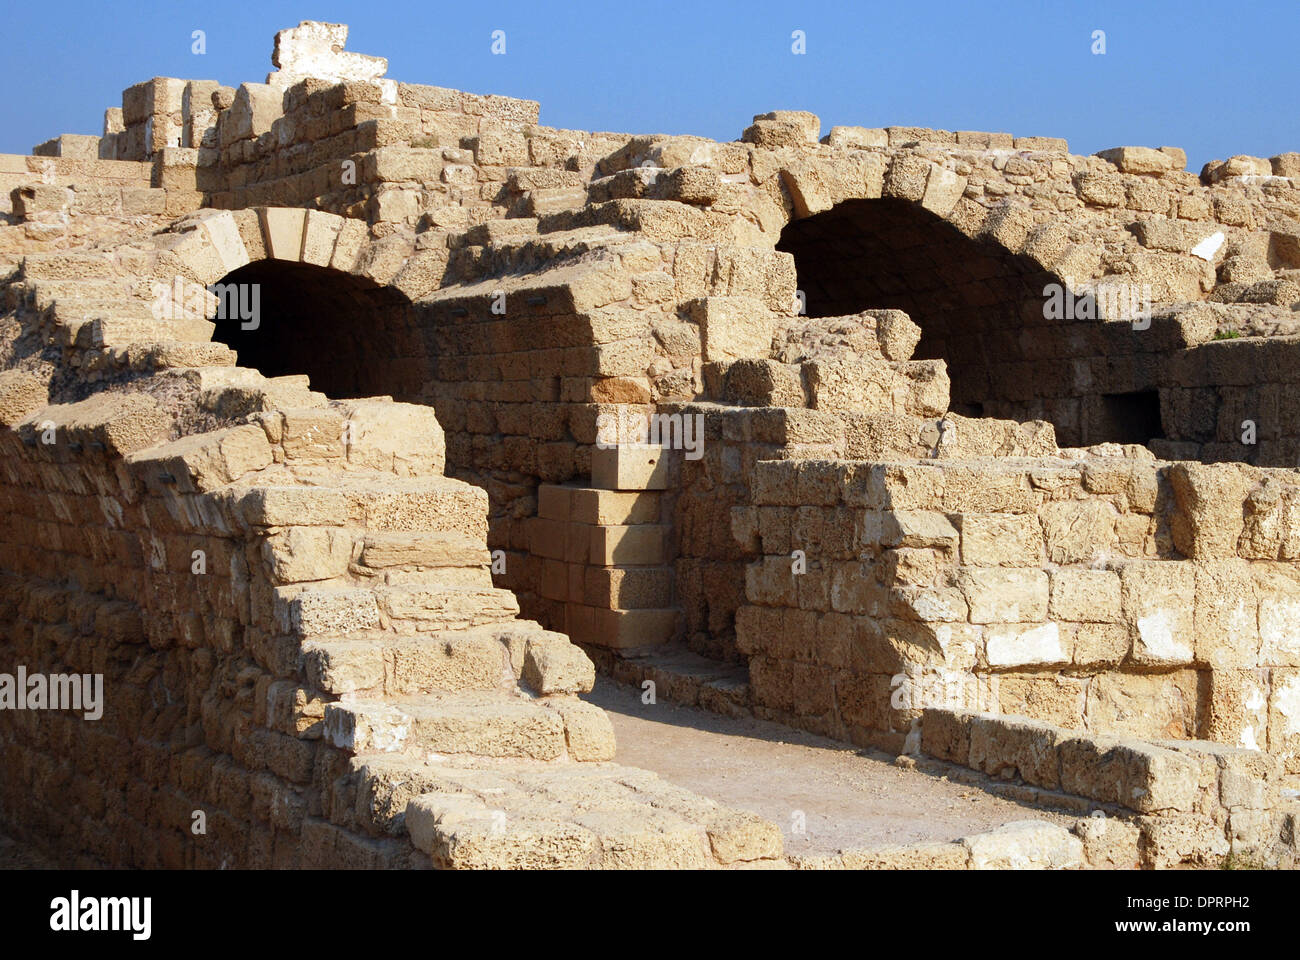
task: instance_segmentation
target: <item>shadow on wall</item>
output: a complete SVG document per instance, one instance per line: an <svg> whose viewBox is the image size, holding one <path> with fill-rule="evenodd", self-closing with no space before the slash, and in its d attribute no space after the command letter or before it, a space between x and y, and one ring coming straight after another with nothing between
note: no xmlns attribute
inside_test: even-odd
<svg viewBox="0 0 1300 960"><path fill-rule="evenodd" d="M398 358L412 356L411 302L401 293L353 275L327 268L278 260L253 262L228 274L219 283L225 289L223 318L216 320L214 339L236 350L240 366L252 367L267 376L308 374L313 389L337 399L394 394L393 365Z"/></svg>
<svg viewBox="0 0 1300 960"><path fill-rule="evenodd" d="M836 317L874 308L904 309L923 330L914 358L946 360L951 380L951 411L965 415L1051 420L1061 443L1145 442L1162 435L1157 391L1123 386L1095 390L1082 397L1068 364L1072 352L1099 331L1044 321L1044 288L1062 280L1029 257L1012 253L992 240L972 240L946 221L910 201L887 198L845 201L820 214L789 223L775 248L794 255L798 287L804 294L808 317ZM1117 349L1124 352L1123 331L1111 330ZM1085 353L1108 351L1084 346Z"/></svg>

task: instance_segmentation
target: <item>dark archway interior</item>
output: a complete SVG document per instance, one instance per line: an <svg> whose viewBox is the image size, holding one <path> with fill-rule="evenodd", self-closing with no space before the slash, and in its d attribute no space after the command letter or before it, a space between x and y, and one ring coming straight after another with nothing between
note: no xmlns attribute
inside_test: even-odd
<svg viewBox="0 0 1300 960"><path fill-rule="evenodd" d="M874 308L904 309L923 331L915 355L916 359L946 359L952 384L952 410L977 417L995 412L1009 382L1024 376L1023 361L1041 356L1047 345L1034 343L1035 338L1050 338L1056 331L1035 328L1034 317L1041 323L1044 285L1058 280L1030 258L1013 254L996 243L972 240L942 219L908 200L888 199L846 201L821 214L789 223L776 247L795 256L798 286L804 293L809 317L843 316Z"/></svg>
<svg viewBox="0 0 1300 960"><path fill-rule="evenodd" d="M312 388L336 399L394 394L392 369L395 359L411 355L410 301L396 291L340 271L288 261L268 260L253 262L229 274L219 282L225 292L212 287L222 299L214 339L236 349L240 366L251 367L268 376L308 374Z"/></svg>

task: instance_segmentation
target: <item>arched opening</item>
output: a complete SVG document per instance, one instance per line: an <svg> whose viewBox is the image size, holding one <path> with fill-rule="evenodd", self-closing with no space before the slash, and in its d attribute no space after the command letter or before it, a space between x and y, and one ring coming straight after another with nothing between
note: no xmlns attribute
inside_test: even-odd
<svg viewBox="0 0 1300 960"><path fill-rule="evenodd" d="M1023 362L1051 354L1034 339L1051 337L1054 331L1042 323L1044 285L1059 281L1030 258L1013 254L996 243L971 240L947 222L914 203L900 199L848 200L825 212L788 224L776 248L794 255L799 288L804 294L809 317L843 316L872 308L904 309L923 330L916 359L946 359L952 384L952 410L967 415L1005 415L1006 380L1023 377Z"/></svg>
<svg viewBox="0 0 1300 960"><path fill-rule="evenodd" d="M394 394L393 364L400 358L411 356L410 301L399 292L347 273L317 266L281 260L260 260L235 270L211 287L221 301L214 338L236 350L240 365L254 368L267 376L308 374L312 387L334 399Z"/></svg>

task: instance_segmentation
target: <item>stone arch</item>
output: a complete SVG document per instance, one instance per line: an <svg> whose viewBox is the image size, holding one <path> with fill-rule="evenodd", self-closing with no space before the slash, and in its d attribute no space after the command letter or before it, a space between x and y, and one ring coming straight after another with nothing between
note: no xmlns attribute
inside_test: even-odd
<svg viewBox="0 0 1300 960"><path fill-rule="evenodd" d="M1164 434L1154 366L1140 361L1151 349L1127 322L1104 322L1105 300L1094 297L1096 263L1072 262L1071 228L1063 216L1045 215L1015 197L990 206L964 195L966 178L918 155L903 153L848 180L837 167L798 166L781 171L791 203L775 249L794 256L797 288L803 291L810 317L839 316L871 308L905 309L923 330L915 358L946 360L951 380L952 411L968 415L1052 422L1061 445L1125 442L1145 443ZM1049 318L1043 309L1053 288L1068 302L1087 302L1086 317Z"/></svg>
<svg viewBox="0 0 1300 960"><path fill-rule="evenodd" d="M973 239L949 222L915 202L895 197L845 200L826 211L789 222L775 248L794 255L797 280L809 317L837 317L873 308L904 309L923 330L915 358L946 360L952 382L952 409L962 414L981 415L1009 381L1020 375L1020 364L1049 355L1050 349L1035 340L1052 337L1052 328L1042 322L1045 285L1062 282L1029 256L1012 252L996 241Z"/></svg>
<svg viewBox="0 0 1300 960"><path fill-rule="evenodd" d="M392 360L410 354L414 333L411 298L397 271L411 253L410 245L401 240L387 244L371 241L366 222L321 212L290 208L265 207L233 212L206 211L180 224L180 229L162 242L176 257L172 263L187 279L207 287L217 308L212 339L236 350L239 366L253 368L267 376L307 374L313 388L335 399L392 394Z"/></svg>

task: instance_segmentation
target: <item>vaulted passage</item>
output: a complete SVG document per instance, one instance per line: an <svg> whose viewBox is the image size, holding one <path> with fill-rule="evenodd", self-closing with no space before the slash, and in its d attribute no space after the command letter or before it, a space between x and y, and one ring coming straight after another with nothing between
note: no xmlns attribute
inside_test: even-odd
<svg viewBox="0 0 1300 960"><path fill-rule="evenodd" d="M795 256L799 290L804 292L809 317L843 316L871 308L904 309L924 331L915 358L947 360L952 384L952 409L973 416L992 413L998 400L1009 399L1006 382L1024 375L1017 365L1043 355L1041 342L1058 332L1042 323L1043 287L1056 279L1029 258L1013 254L996 243L973 241L945 221L913 203L895 199L846 201L823 213L790 223L776 247Z"/></svg>
<svg viewBox="0 0 1300 960"><path fill-rule="evenodd" d="M282 260L266 260L251 263L227 275L214 287L225 308L216 323L215 339L237 350L240 366L253 367L268 376L308 374L312 388L336 399L394 394L393 364L396 358L411 356L410 302L399 292L340 271Z"/></svg>

